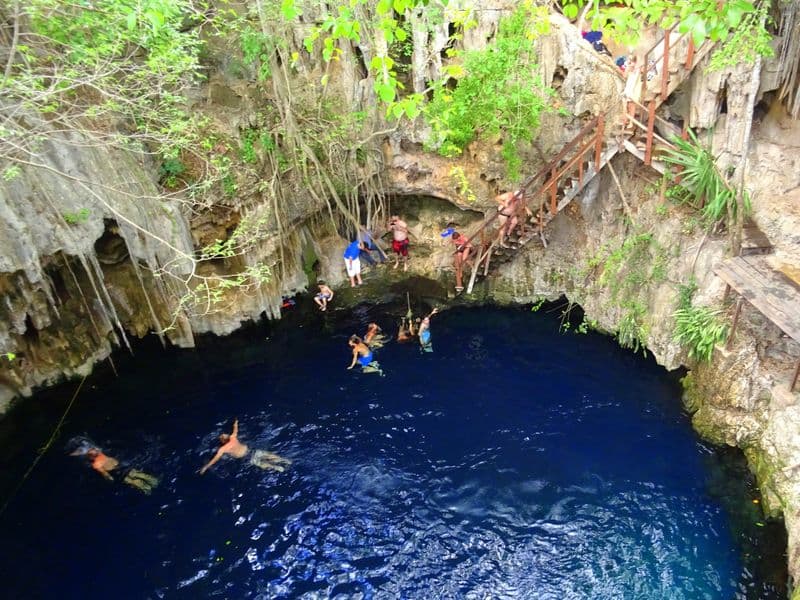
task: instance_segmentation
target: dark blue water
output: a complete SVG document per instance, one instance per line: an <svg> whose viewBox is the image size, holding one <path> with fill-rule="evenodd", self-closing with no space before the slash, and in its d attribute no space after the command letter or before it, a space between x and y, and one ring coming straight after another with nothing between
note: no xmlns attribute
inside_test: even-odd
<svg viewBox="0 0 800 600"><path fill-rule="evenodd" d="M164 351L149 343L138 348L136 359L118 357L119 378L102 371L88 380L59 438L1 516L2 595L9 598L665 598L778 598L780 585L758 574L758 545L738 526L730 508L753 505L740 474L725 473L718 454L698 442L680 405L678 385L663 370L598 335L559 334L557 319L520 310L460 309L433 317L433 354L422 354L416 346L388 345L377 354L387 376L348 371L347 337L375 318L388 327L394 320L375 309L362 309L350 315L315 315L310 322L295 319L225 340L205 339L197 351ZM77 383L33 399L0 423L0 442L7 451L2 477L4 499L46 438ZM65 439L87 433L108 452L164 478L151 497L104 480L62 450ZM232 459L224 459L201 478L195 471L214 454L215 436L240 417L240 438L252 447L270 449L294 461L286 473L265 472ZM759 521L757 513L744 509L737 519Z"/></svg>

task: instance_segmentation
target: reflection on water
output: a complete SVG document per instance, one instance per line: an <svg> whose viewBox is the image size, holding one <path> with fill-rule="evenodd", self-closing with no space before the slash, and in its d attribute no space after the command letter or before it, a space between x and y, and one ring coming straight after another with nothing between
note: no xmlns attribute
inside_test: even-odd
<svg viewBox="0 0 800 600"><path fill-rule="evenodd" d="M98 375L71 415L62 437L89 433L103 448L161 476L163 482L149 498L110 484L57 451L49 452L3 516L4 587L13 597L67 597L196 598L684 598L782 598L781 560L783 542L751 510L753 493L731 461L698 443L679 407L678 389L663 371L598 335L560 335L547 315L490 309L463 310L437 315L432 324L435 354L391 343L378 352L386 378L346 371L350 358L347 337L373 319L391 333L393 321L374 309L360 311L357 322L336 321L333 315L315 315L316 323L282 323L266 337L261 330L225 340L207 340L196 353L139 348L137 361L121 358L120 379ZM201 478L195 471L212 457L220 434L239 416L241 440L252 448L268 449L294 461L285 472L264 471L232 458L223 459ZM51 419L23 431L34 411L30 403L0 425L3 445L12 452L4 466L4 490L22 473ZM40 397L47 415L57 415L73 385ZM754 560L772 551L770 562Z"/></svg>

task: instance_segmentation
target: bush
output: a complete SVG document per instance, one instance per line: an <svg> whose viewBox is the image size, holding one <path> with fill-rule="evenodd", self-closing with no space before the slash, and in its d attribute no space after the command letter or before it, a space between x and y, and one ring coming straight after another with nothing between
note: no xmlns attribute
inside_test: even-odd
<svg viewBox="0 0 800 600"><path fill-rule="evenodd" d="M690 357L702 361L710 361L714 349L717 344L723 343L727 340L729 333L728 327L720 321L721 311L705 307L688 306L680 308L673 313L676 324L672 338L688 348Z"/></svg>

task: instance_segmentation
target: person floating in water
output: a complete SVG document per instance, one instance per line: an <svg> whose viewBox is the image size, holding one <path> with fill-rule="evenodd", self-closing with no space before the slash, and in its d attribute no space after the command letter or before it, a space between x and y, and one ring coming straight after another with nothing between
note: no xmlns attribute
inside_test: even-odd
<svg viewBox="0 0 800 600"><path fill-rule="evenodd" d="M202 476L210 467L220 460L223 455L227 454L235 458L245 458L251 452L248 446L242 443L238 440L238 419L234 419L232 434L220 434L219 439L221 445L212 459L198 471ZM281 472L285 470L284 465L290 465L291 461L276 454L263 450L253 450L250 459L250 463L262 469L269 469Z"/></svg>
<svg viewBox="0 0 800 600"><path fill-rule="evenodd" d="M412 340L416 335L415 324L412 317L407 316L401 317L401 322L398 330L397 339L398 343L404 343Z"/></svg>
<svg viewBox="0 0 800 600"><path fill-rule="evenodd" d="M326 311L328 302L333 299L334 293L332 289L326 285L325 280L319 280L317 282L319 291L314 298L315 303L319 306L320 311Z"/></svg>
<svg viewBox="0 0 800 600"><path fill-rule="evenodd" d="M377 349L383 346L386 340L386 336L383 335L382 330L376 323L373 322L368 324L368 328L363 340L370 348Z"/></svg>
<svg viewBox="0 0 800 600"><path fill-rule="evenodd" d="M418 333L421 347L424 352L432 352L433 350L431 342L430 319L433 315L438 313L438 308L434 308L431 312L421 320Z"/></svg>
<svg viewBox="0 0 800 600"><path fill-rule="evenodd" d="M116 459L105 454L96 446L81 443L78 448L71 452L71 456L85 456L90 462L92 468L109 481L120 481L149 495L159 482L158 478L126 465Z"/></svg>
<svg viewBox="0 0 800 600"><path fill-rule="evenodd" d="M376 372L383 375L378 362L374 360L374 356L372 351L363 340L356 335L352 335L349 339L348 343L352 350L352 362L346 369L352 369L358 362L362 367L362 372Z"/></svg>

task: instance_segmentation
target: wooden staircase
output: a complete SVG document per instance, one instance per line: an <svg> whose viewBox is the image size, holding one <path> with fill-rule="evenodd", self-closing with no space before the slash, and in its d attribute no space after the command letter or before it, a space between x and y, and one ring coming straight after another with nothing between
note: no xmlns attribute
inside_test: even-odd
<svg viewBox="0 0 800 600"><path fill-rule="evenodd" d="M628 76L641 76L639 99L623 96L628 109L621 114L600 114L586 124L549 163L522 184L515 196L513 210L519 218L519 226L507 239L509 248L499 246L498 230L493 227L500 213L490 216L469 239L475 249L472 260L472 267L466 292L472 293L475 283L493 273L504 264L511 261L519 249L536 239L547 245L544 230L547 224L572 201L618 152L626 150L663 174L669 167L657 157L666 149L675 147L666 138L687 133L657 116L655 111L681 83L685 81L699 62L714 46L709 40L696 50L689 34L679 34L674 28L664 32L664 37L645 54L641 71ZM526 208L533 213L532 221L526 222ZM611 132L606 128L610 120Z"/></svg>

